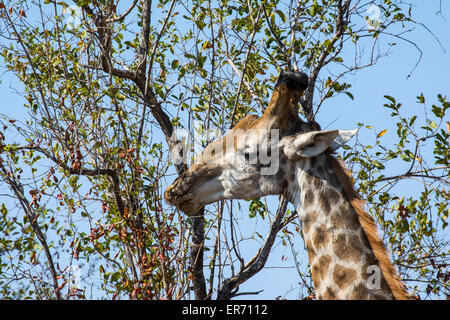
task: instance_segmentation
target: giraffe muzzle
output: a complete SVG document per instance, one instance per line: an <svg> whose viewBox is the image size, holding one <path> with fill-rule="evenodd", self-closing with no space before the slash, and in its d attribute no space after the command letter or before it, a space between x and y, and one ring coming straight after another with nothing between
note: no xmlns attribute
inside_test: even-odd
<svg viewBox="0 0 450 320"><path fill-rule="evenodd" d="M203 166L194 165L179 177L168 187L164 193L164 198L168 204L175 206L190 216L194 215L200 211L202 207L211 202L205 202L205 200L202 196L210 187L207 183L209 181L213 181L214 185L211 189L222 189L222 187L216 178L219 173L220 169L218 166L213 166L209 165Z"/></svg>

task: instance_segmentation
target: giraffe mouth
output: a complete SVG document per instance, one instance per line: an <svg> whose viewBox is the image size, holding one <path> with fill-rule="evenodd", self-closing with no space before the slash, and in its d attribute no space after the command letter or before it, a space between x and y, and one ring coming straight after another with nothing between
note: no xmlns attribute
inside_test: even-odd
<svg viewBox="0 0 450 320"><path fill-rule="evenodd" d="M173 184L168 187L164 193L164 197L167 203L171 205L175 206L184 212L188 215L194 214L198 212L200 208L198 210L194 210L195 205L193 200L192 187L188 184L180 177L178 177Z"/></svg>
<svg viewBox="0 0 450 320"><path fill-rule="evenodd" d="M196 215L203 207L197 202L192 199L182 202L179 206L180 210L182 210L187 215L191 217Z"/></svg>
<svg viewBox="0 0 450 320"><path fill-rule="evenodd" d="M165 200L171 205L175 206L189 216L192 216L196 214L200 211L202 207L199 202L195 200L191 192L185 192L180 198L174 190L171 185L164 193Z"/></svg>
<svg viewBox="0 0 450 320"><path fill-rule="evenodd" d="M173 182L166 190L164 194L165 200L170 204L177 207L189 216L195 215L207 204L214 202L217 195L223 193L223 187L218 178L220 168L212 166L195 167L195 164L191 169L184 173Z"/></svg>

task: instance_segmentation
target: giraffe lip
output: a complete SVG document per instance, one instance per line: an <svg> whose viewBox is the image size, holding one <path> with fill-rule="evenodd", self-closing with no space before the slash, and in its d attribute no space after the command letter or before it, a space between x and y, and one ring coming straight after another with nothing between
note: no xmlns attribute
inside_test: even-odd
<svg viewBox="0 0 450 320"><path fill-rule="evenodd" d="M189 194L185 194L181 199L179 198L174 197L170 190L166 190L165 194L165 200L171 205L175 206L180 210L187 214L190 217L191 213L195 214L197 212L193 212L192 207L193 207L192 198Z"/></svg>
<svg viewBox="0 0 450 320"><path fill-rule="evenodd" d="M186 215L191 216L195 215L196 214L200 211L202 207L200 206L199 208L198 204L193 203L191 200L191 199L184 201L178 205L178 208L183 211Z"/></svg>
<svg viewBox="0 0 450 320"><path fill-rule="evenodd" d="M189 193L185 193L181 196L183 197L178 197L176 193L170 191L173 191L168 189L165 193L165 198L168 203L177 207L181 210L184 211L190 207L190 203L192 199L192 195Z"/></svg>
<svg viewBox="0 0 450 320"><path fill-rule="evenodd" d="M202 208L204 204L201 203L201 196L199 200L197 194L203 185L206 178L216 177L218 175L213 175L208 170L203 170L195 174L195 176L185 174L177 178L174 183L167 188L164 194L165 200L171 205L175 206L189 216L192 216L198 213ZM194 181L193 176L198 179Z"/></svg>

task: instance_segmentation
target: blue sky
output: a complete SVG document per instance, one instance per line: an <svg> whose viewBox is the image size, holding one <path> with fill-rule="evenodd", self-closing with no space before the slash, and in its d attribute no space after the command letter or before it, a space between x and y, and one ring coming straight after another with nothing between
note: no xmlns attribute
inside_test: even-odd
<svg viewBox="0 0 450 320"><path fill-rule="evenodd" d="M354 129L358 122L373 126L378 132L387 128L387 132L382 138L383 144L388 145L395 141L395 122L390 120L390 111L381 107L387 100L382 96L387 95L395 97L397 101L403 103L402 110L407 114L423 113L421 107L417 105L416 98L421 92L426 96L428 105L437 102L437 93L450 94L450 39L448 35L450 28L450 9L447 2L443 1L443 17L436 14L439 8L439 0L417 1L412 15L431 30L441 43L442 47L431 33L419 25L405 37L416 43L423 52L422 59L410 78L406 78L414 67L420 54L415 47L408 43L393 38L386 41L397 43L389 57L382 58L376 66L359 71L353 76L346 77L346 82L351 83L354 101L343 95L329 100L319 113L317 119L324 129ZM289 247L284 247L278 239L265 269L241 286L241 291L252 291L265 290L256 296L242 296L243 299L271 299L289 292L285 297L291 299L297 298L299 289L297 284L299 280L294 267ZM249 220L245 204L243 212L234 211L236 217L239 221L242 233L255 238L245 242L243 254L248 258L252 257L262 242L254 232L265 235L268 229L268 221L258 218ZM2 102L0 112L19 118L25 115L16 112L22 109L23 99L12 90L22 87L8 74L2 76L0 87ZM368 129L362 129L359 134L359 140L363 143L373 142L374 132ZM303 250L297 258L304 268L307 264L307 259ZM300 250L304 247L300 237L295 237L296 249ZM272 211L275 212L277 203L276 198L272 197L269 201ZM414 188L404 188L405 193L414 193ZM402 168L389 168L394 173Z"/></svg>

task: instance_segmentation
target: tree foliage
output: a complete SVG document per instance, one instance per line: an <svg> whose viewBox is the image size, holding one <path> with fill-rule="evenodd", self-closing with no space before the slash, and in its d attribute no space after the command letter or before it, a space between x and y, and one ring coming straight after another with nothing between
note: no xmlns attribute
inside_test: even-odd
<svg viewBox="0 0 450 320"><path fill-rule="evenodd" d="M168 183L186 169L177 130L217 130L221 135L249 113L262 114L280 70L292 69L309 70L310 82L299 110L310 122L336 95L343 94L354 100L348 75L374 65L393 48L384 37L405 41L402 31L412 25L420 25L414 20L411 5L395 0L371 1L329 0L267 1L196 0L188 2L172 0L119 2L110 0L40 1L0 2L1 53L7 74L14 79L18 96L24 99L0 114L0 170L3 192L0 209L0 294L1 298L76 299L92 298L171 299L230 297L239 295L239 286L263 268L276 238L291 249L298 270L303 298L313 293L309 270L298 265L296 258L299 250L293 243L300 237L294 214L282 202L275 214L265 199L219 203L207 207L200 218L190 219L163 202L162 194ZM447 265L449 256L447 220L448 216L449 124L444 119L449 107L446 97L439 94L435 104L430 104L423 95L418 96L418 103L423 106L423 117L402 115L401 103L386 95L386 104L377 108L390 111L397 126L398 143L383 146L384 129L375 129L374 143L359 142L342 154L353 173L357 187L368 203L369 212L375 216L402 276L413 294L423 298L448 296L450 272ZM246 240L239 236L239 220L234 219L236 206L248 214L249 219L261 219L270 226L253 258L245 258L241 252ZM417 195L403 197L392 191L395 186L408 181L419 181ZM406 169L392 174L392 166ZM208 137L200 142L203 146L210 142ZM374 18L370 8L377 8Z"/></svg>

